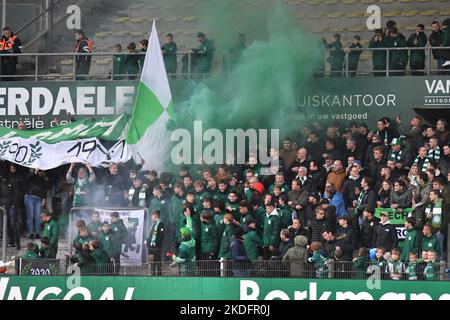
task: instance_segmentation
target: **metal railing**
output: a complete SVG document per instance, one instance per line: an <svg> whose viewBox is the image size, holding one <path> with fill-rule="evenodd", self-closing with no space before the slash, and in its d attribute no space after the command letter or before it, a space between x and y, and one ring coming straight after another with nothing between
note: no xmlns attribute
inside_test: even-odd
<svg viewBox="0 0 450 320"><path fill-rule="evenodd" d="M362 267L356 267L352 261L334 261L330 259L320 267L307 261L283 261L279 260L257 261L210 260L175 263L171 261L152 261L136 266L119 265L113 262L97 264L93 263L79 263L73 264L68 260L44 260L49 265L55 265L56 267L39 266L39 261L37 267L33 268L16 258L16 275L53 276L64 276L76 273L82 276L128 276L163 277L232 277L265 278L297 278L320 279L361 279L400 280L450 281L450 271L444 262L436 263L430 268L425 262L418 263L412 274L405 263L399 272L394 274L390 270L387 263L381 269L376 263L368 262ZM27 267L24 272L23 266Z"/></svg>
<svg viewBox="0 0 450 320"><path fill-rule="evenodd" d="M8 213L6 209L2 206L0 206L0 212L2 212L2 217L3 221L2 230L3 237L2 238L2 260L5 261L6 259L6 250L7 242L6 244L7 237L7 233L8 217Z"/></svg>
<svg viewBox="0 0 450 320"><path fill-rule="evenodd" d="M348 52L341 51L344 53L344 61L342 70L332 71L330 69L330 75L336 74L348 77L353 75L354 76L360 75L366 73L370 73L375 75L384 76L401 75L405 74L409 66L410 52L417 51L424 51L425 56L424 63L424 69L408 69L412 73L423 73L423 75L430 75L435 72L450 72L450 65L448 69L442 68L433 68L432 64L433 59L433 50L438 50L438 51L450 49L450 47L398 47L394 48L348 48ZM351 52L372 52L372 54L380 51L385 52L385 69L357 70L349 70L349 58ZM403 69L394 69L390 68L391 53L395 52L405 52L408 57ZM326 50L325 58L329 53L337 51L330 50ZM325 71L321 74L325 75Z"/></svg>
<svg viewBox="0 0 450 320"><path fill-rule="evenodd" d="M61 68L64 65L70 66L71 72L58 74L60 80L136 80L142 70L135 74L119 73L114 73L114 57L119 56L124 57L128 55L127 53L23 53L9 54L0 54L0 59L17 57L19 64L25 61L28 66L20 69L21 74L2 74L0 63L0 81L4 78L15 80L31 80L38 81L44 79L51 79L56 74L52 73L48 73L48 68L41 68L40 65L44 59L59 58L63 61L59 61ZM173 78L179 75L185 78L202 77L218 71L220 69L222 72L227 71L223 68L219 68L212 67L210 72L197 72L193 63L194 57L198 54L190 52L176 52L177 60L184 60L177 57L186 55L185 62L176 61L178 65L186 64L186 67L182 67L180 73L178 67L176 72L168 72L168 76ZM93 64L100 63L107 66L107 71L96 74L90 71L88 74L77 72L77 59L84 56L91 56L90 69L93 70ZM220 58L216 58L215 62L222 59L224 65L229 66L225 61L228 55L224 54ZM145 53L138 52L132 55L145 57ZM93 60L98 57L105 59L102 60ZM42 73L40 69L46 69Z"/></svg>
<svg viewBox="0 0 450 320"><path fill-rule="evenodd" d="M330 53L336 51L328 50L324 51L324 62L320 69L315 71L315 76L322 76L333 75L345 77L356 76L370 76L375 74L383 76L402 75L410 72L415 73L423 73L423 75L444 74L450 73L450 69L441 69L433 65L433 57L432 50L450 50L450 47L407 47L403 48L355 48L349 49L349 52L341 52L344 56L341 70L330 70L327 60ZM74 80L78 79L89 80L135 80L140 74L114 74L114 61L113 57L118 56L126 57L127 53L36 53L4 54L0 55L1 58L12 57L17 57L19 60L19 64L28 64L19 70L21 74L9 75L2 74L0 68L0 81L4 78L19 80L32 80L37 81L45 79L52 80L56 75L48 72L48 68L40 67L45 65L44 60L51 58L60 58L59 67L70 69L70 72L57 74L57 80ZM184 52L177 52L177 71L167 73L171 78L175 78L179 76L186 78L193 78L208 75L212 73L227 72L232 66L228 53L224 52L216 51L213 61L211 71L206 73L197 73L195 66L195 61L196 53L188 51ZM382 50L386 55L386 64L384 68L375 70L371 67L361 67L363 61L359 60L359 65L357 70L349 70L349 54L352 52L377 52ZM390 68L391 53L400 51L404 51L408 52L415 51L425 51L425 64L424 69L415 70L411 70L409 66L409 58L407 63L402 70ZM76 59L83 56L91 56L92 60L90 66L91 71L87 74L77 74L77 66ZM94 64L106 66L98 75L92 72ZM145 53L135 53L139 56Z"/></svg>

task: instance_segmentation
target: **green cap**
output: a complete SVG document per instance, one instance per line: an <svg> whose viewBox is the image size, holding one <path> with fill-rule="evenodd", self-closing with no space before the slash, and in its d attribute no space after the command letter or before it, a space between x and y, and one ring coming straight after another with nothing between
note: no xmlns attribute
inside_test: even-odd
<svg viewBox="0 0 450 320"><path fill-rule="evenodd" d="M186 237L190 236L191 232L189 228L185 227L183 228L181 228L180 231L181 235L185 237Z"/></svg>

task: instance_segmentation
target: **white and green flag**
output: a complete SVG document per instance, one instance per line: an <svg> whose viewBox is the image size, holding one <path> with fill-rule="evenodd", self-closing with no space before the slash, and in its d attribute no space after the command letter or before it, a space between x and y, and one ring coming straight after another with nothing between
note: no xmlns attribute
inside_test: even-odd
<svg viewBox="0 0 450 320"><path fill-rule="evenodd" d="M153 23L152 30L141 76L129 129L126 137L126 141L132 153L134 160L139 164L141 157L145 160L144 169L148 169L161 171L165 162L169 159L170 153L170 132L166 129L166 125L173 112L173 108L172 97L156 28L155 20Z"/></svg>

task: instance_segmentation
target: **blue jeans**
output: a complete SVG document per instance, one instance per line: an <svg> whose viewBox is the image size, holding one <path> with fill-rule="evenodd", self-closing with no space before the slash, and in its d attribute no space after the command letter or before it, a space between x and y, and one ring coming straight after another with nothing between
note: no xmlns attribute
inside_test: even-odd
<svg viewBox="0 0 450 320"><path fill-rule="evenodd" d="M41 203L41 198L37 196L29 195L25 195L24 199L25 209L26 207L27 220L27 224L28 232L31 233L39 234L40 230L40 225Z"/></svg>

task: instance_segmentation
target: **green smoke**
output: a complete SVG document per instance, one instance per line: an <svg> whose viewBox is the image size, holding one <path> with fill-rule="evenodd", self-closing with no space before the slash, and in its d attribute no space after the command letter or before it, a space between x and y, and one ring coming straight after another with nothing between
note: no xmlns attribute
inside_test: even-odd
<svg viewBox="0 0 450 320"><path fill-rule="evenodd" d="M252 7L244 7L237 1L214 0L200 12L202 30L208 35L212 33L216 49L215 60L223 58L220 52L231 52L236 45L239 33L245 33L247 40L247 47L237 60L233 55L226 74L216 74L195 83L190 89L190 98L179 105L175 123L177 127L189 128L194 120L202 120L205 128L210 127L221 129L232 128L280 128L282 134L287 134L292 130L298 129L299 123L288 119L288 113L294 110L298 95L305 84L312 79L313 72L321 62L323 63L321 47L317 40L303 31L296 18L286 6L280 4Z"/></svg>

